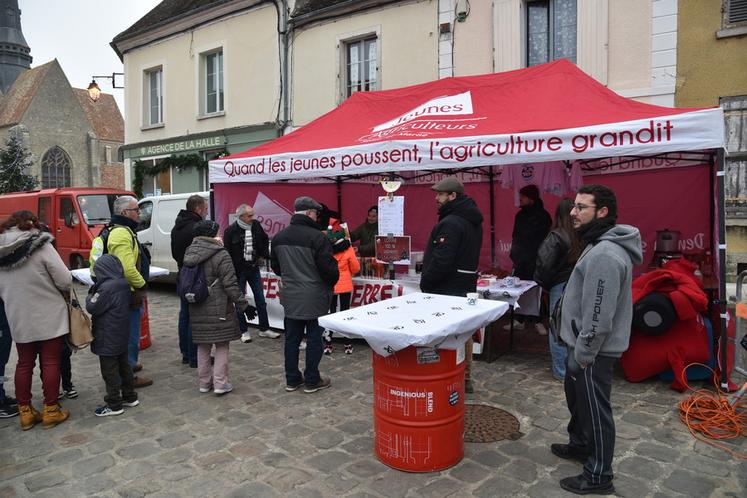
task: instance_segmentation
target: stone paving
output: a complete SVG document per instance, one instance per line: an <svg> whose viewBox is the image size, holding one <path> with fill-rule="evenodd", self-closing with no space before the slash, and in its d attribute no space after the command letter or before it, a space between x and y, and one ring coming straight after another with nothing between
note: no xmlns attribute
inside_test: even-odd
<svg viewBox="0 0 747 498"><path fill-rule="evenodd" d="M511 353L490 364L474 362L476 392L467 402L489 404L511 412L519 419L524 436L515 441L465 444L465 458L459 465L440 473L410 474L390 469L375 459L372 442L372 391L371 352L364 343L357 343L353 356L336 353L322 359L322 372L332 377L333 388L313 394L283 391L282 340L255 338L251 344L231 343L231 377L236 391L222 397L198 393L196 371L180 364L176 327L178 304L172 286L156 287L150 294L151 324L154 346L141 355L145 375L154 378L155 385L139 390L141 404L116 417L96 418L92 412L102 401L104 389L96 357L87 350L73 356L74 382L81 396L63 403L72 415L66 423L45 432L40 426L22 433L17 418L0 420L0 496L141 496L324 497L328 496L365 497L527 496L532 497L571 496L557 486L558 479L579 473L580 466L554 457L548 450L550 442L565 442L564 429L567 418L561 384L551 378L547 353ZM736 460L722 451L694 440L679 420L675 406L681 396L659 381L631 385L618 377L612 392L618 433L615 463L615 485L619 496L642 497L646 496L747 497L747 462ZM34 386L35 402L40 403L41 389L37 379ZM12 374L16 356L13 352L8 370Z"/></svg>

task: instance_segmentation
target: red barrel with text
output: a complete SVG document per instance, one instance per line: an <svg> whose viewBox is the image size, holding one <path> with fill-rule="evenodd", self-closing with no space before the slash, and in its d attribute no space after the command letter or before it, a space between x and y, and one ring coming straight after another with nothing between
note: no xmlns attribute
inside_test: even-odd
<svg viewBox="0 0 747 498"><path fill-rule="evenodd" d="M464 350L440 350L432 348L410 347L386 357L373 353L375 450L378 458L389 467L411 472L431 472L448 468L460 462L464 454L463 434L464 428Z"/></svg>

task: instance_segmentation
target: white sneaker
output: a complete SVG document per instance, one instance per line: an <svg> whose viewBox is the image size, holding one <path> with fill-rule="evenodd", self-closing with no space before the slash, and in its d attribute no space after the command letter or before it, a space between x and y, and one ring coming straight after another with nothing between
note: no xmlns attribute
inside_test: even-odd
<svg viewBox="0 0 747 498"><path fill-rule="evenodd" d="M209 387L199 387L199 392L202 393L207 393L211 391L212 390L212 386L207 386Z"/></svg>
<svg viewBox="0 0 747 498"><path fill-rule="evenodd" d="M221 395L229 393L233 390L233 386L229 383L230 384L226 384L223 388L217 388L213 390L214 394L219 395Z"/></svg>
<svg viewBox="0 0 747 498"><path fill-rule="evenodd" d="M299 345L299 350L306 350L307 346L306 340L304 338Z"/></svg>
<svg viewBox="0 0 747 498"><path fill-rule="evenodd" d="M249 331L245 332L244 332L241 337L241 342L244 343L248 343L252 341L252 338Z"/></svg>
<svg viewBox="0 0 747 498"><path fill-rule="evenodd" d="M523 330L524 328L524 324L515 320L514 319L513 326L514 330ZM507 330L507 331L511 329L511 326L512 325L508 324L503 326L503 330Z"/></svg>
<svg viewBox="0 0 747 498"><path fill-rule="evenodd" d="M273 330L266 330L264 331L259 331L258 335L261 337L266 338L275 339L279 337L280 337L280 333L272 331Z"/></svg>
<svg viewBox="0 0 747 498"><path fill-rule="evenodd" d="M537 332L540 336L547 336L548 332L545 326L541 323L536 323L535 328Z"/></svg>

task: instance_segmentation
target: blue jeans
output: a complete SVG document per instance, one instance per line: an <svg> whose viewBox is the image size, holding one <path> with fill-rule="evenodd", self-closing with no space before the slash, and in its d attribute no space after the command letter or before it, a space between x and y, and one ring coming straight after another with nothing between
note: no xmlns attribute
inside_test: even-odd
<svg viewBox="0 0 747 498"><path fill-rule="evenodd" d="M557 379L561 380L565 378L567 348L565 344L556 341L554 333L548 334L549 342L549 347L551 356L553 376ZM555 305L560 299L567 282L563 282L552 287L549 294L549 304L550 314L554 309Z"/></svg>
<svg viewBox="0 0 747 498"><path fill-rule="evenodd" d="M128 349L128 362L130 367L134 367L138 361L141 326L141 316L143 312L143 305L139 309L130 309L129 314L130 316Z"/></svg>
<svg viewBox="0 0 747 498"><path fill-rule="evenodd" d="M238 283L240 290L244 293L246 289L246 284L248 283L252 291L254 298L259 324L259 330L263 331L270 329L267 311L267 307L261 277L259 266L252 269L241 271L237 273ZM242 310L237 310L237 315L240 329L242 333L246 332L248 328L248 323Z"/></svg>
<svg viewBox="0 0 747 498"><path fill-rule="evenodd" d="M189 314L189 303L185 299L180 297L180 305L178 323L179 347L183 358L185 358L193 364L197 362L197 347L192 341L192 331Z"/></svg>
<svg viewBox="0 0 747 498"><path fill-rule="evenodd" d="M309 320L301 320L285 318L284 322L285 328L285 338L284 349L286 381L288 385L294 385L304 381L308 384L317 384L321 379L318 367L322 357L322 329L319 325L317 319ZM307 343L305 369L303 376L298 368L299 352L299 346L304 334L305 329Z"/></svg>
<svg viewBox="0 0 747 498"><path fill-rule="evenodd" d="M5 312L3 300L0 300L0 405L5 405L5 395L4 386L5 367L9 359L12 343L9 326Z"/></svg>

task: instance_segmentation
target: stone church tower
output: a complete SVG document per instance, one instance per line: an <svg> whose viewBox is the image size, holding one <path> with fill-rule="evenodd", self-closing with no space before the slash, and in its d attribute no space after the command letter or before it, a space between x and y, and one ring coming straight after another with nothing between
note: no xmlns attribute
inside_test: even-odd
<svg viewBox="0 0 747 498"><path fill-rule="evenodd" d="M30 68L32 60L29 47L22 33L20 18L21 13L17 0L0 0L0 91L4 95L13 84L19 75Z"/></svg>

